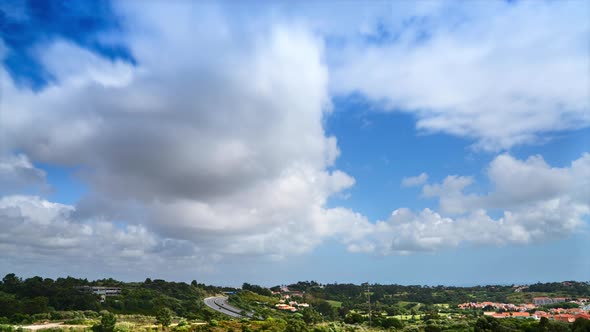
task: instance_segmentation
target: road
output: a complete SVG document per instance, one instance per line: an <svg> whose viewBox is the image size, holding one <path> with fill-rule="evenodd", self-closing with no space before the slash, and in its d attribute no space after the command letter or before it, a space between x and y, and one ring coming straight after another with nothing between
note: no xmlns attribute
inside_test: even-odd
<svg viewBox="0 0 590 332"><path fill-rule="evenodd" d="M218 296L212 297L205 298L204 303L212 309L235 318L248 318L240 314L242 310L238 308L232 306L227 303L228 298L224 296Z"/></svg>

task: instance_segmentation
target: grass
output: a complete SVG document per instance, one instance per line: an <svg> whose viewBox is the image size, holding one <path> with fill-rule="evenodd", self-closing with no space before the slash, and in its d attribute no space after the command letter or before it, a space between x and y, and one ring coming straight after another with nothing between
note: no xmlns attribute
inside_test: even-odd
<svg viewBox="0 0 590 332"><path fill-rule="evenodd" d="M248 291L241 291L238 295L242 300L248 303L252 303L256 302L261 303L265 303L272 306L279 302L279 299L275 297L271 297L258 294Z"/></svg>
<svg viewBox="0 0 590 332"><path fill-rule="evenodd" d="M447 303L441 303L439 304L434 304L434 306L440 309L440 308L445 309L447 309L451 306Z"/></svg>
<svg viewBox="0 0 590 332"><path fill-rule="evenodd" d="M400 315L390 316L388 317L394 318L405 321L410 320L411 320L413 316L416 320L419 320L423 318L421 317L425 315L419 314L413 315L409 314L411 315Z"/></svg>
<svg viewBox="0 0 590 332"><path fill-rule="evenodd" d="M340 308L342 306L342 302L338 301L331 300L327 300L327 301L332 307L336 308Z"/></svg>

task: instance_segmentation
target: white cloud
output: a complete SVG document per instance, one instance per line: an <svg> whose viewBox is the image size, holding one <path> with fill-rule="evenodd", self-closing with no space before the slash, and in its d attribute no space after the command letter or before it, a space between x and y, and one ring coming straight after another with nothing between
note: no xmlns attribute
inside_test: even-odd
<svg viewBox="0 0 590 332"><path fill-rule="evenodd" d="M481 147L495 149L535 140L541 132L587 126L587 80L580 69L585 60L574 44L587 34L587 25L567 24L552 28L550 23L570 13L566 5L550 16L551 5L542 5L531 20L519 20L529 3L506 8L499 5L497 19L469 11L470 20L451 31L445 22L430 22L440 29L427 40L416 43L414 26L402 33L399 40L343 50L326 48L324 36L361 36L365 39L379 32L373 19L390 17L370 11L345 31L342 22L310 19L309 27L295 21L283 22L272 17L229 17L217 8L181 3L164 5L120 3L121 14L127 19L129 34L123 35L137 61L137 67L122 61L110 61L60 39L38 47L40 60L57 80L37 93L15 85L3 68L0 82L3 94L3 132L8 150L24 153L0 160L0 184L13 188L44 183L45 174L32 164L38 162L61 166L75 166L91 191L75 206L58 204L32 195L13 195L18 189L8 189L0 199L0 243L1 259L15 264L21 259L37 262L62 256L77 260L130 268L213 261L225 256L253 255L277 258L309 252L327 238L338 239L354 252L404 253L442 249L466 243L498 245L548 240L568 235L578 229L589 212L590 158L586 155L563 168L550 167L539 156L523 161L502 154L489 165L488 176L495 189L487 194L465 193L475 179L467 176L450 176L441 183L424 185L423 196L439 198L439 208L414 212L400 207L387 220L370 223L366 217L344 207L327 207L328 198L351 187L356 180L333 167L339 152L336 140L325 133L322 122L330 110L330 88L337 92L358 91L389 106L417 113L419 128L477 138ZM419 186L429 180L426 173L402 180L402 186ZM439 6L422 5L412 15L441 15ZM491 218L490 209L502 210L501 217Z"/></svg>
<svg viewBox="0 0 590 332"><path fill-rule="evenodd" d="M438 184L426 184L423 188L422 192L424 197L439 197L439 206L442 212L453 214L459 214L464 213L473 200L478 198L473 195L464 195L463 190L474 182L472 177L451 175L446 177L442 183Z"/></svg>
<svg viewBox="0 0 590 332"><path fill-rule="evenodd" d="M542 157L538 155L529 157L526 161L520 161L506 154L498 156L490 165L487 172L495 188L494 195L488 199L487 204L491 207L498 205L520 204L527 201L536 200L550 199L564 195L567 195L582 202L588 203L590 195L588 188L590 175L590 156L586 153L580 158L572 162L569 167L552 167L546 163Z"/></svg>
<svg viewBox="0 0 590 332"><path fill-rule="evenodd" d="M422 173L417 176L403 178L401 183L403 187L409 187L418 186L423 184L428 180L428 176L426 173Z"/></svg>
<svg viewBox="0 0 590 332"><path fill-rule="evenodd" d="M7 196L0 198L0 228L3 230L0 235L0 249L2 253L0 260L4 266L19 267L30 265L33 270L50 269L52 264L56 264L66 271L71 272L73 267L79 267L83 273L100 265L103 271L116 271L121 272L130 270L157 271L162 266L186 268L185 262L208 264L216 260L209 254L199 253L182 241L170 239L164 239L149 231L143 225L119 225L109 221L99 219L79 221L72 218L75 206L53 203L36 196L21 196ZM64 259L68 262L67 266L63 265Z"/></svg>
<svg viewBox="0 0 590 332"><path fill-rule="evenodd" d="M486 2L461 3L458 7L443 6L414 17L405 28L386 20L378 23L390 36L379 43L369 44L364 41L348 43L344 48L333 52L334 62L332 85L335 93L359 92L387 109L414 113L417 118L417 128L426 132L441 132L476 139L476 147L491 150L507 149L515 145L543 142L548 133L590 126L590 100L587 41L590 36L590 20L588 3L576 2L539 2L510 3Z"/></svg>
<svg viewBox="0 0 590 332"><path fill-rule="evenodd" d="M2 75L3 108L7 110L4 122L10 149L22 151L34 160L56 165L80 167L79 177L89 185L91 192L68 217L81 222L97 217L131 223L140 222L158 239L170 239L190 244L193 250L203 254L262 255L280 256L308 252L326 238L350 231L341 225L360 218L348 209L327 209L326 202L329 197L350 187L355 179L339 170L329 170L339 153L335 137L325 135L322 120L331 107L328 92L328 70L323 61L323 41L299 24L276 24L271 21L261 27L255 20L232 21L214 8L186 3L162 6L154 3L136 8L123 8L130 30L126 40L139 66L105 59L64 41L57 40L45 46L39 56L56 81L37 93L15 86L8 75Z"/></svg>
<svg viewBox="0 0 590 332"><path fill-rule="evenodd" d="M388 220L377 222L366 238L351 246L352 251L370 251L386 254L404 254L420 251L431 251L463 245L497 245L538 243L562 238L582 230L586 225L584 221L590 214L590 204L588 188L590 187L590 154L586 153L566 167L551 167L539 156L534 156L524 160L519 160L509 155L500 155L492 161L488 170L489 181L494 185L494 190L486 194L465 194L464 190L473 183L473 178L461 176L448 176L441 184L426 184L423 188L423 194L428 197L438 197L440 213L427 208L417 214L406 208L396 209ZM490 210L501 210L501 216L497 218L491 216Z"/></svg>

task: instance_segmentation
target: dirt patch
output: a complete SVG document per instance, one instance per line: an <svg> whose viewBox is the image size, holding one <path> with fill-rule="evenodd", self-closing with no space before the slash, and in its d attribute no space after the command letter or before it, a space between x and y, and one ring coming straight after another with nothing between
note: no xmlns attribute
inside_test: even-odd
<svg viewBox="0 0 590 332"><path fill-rule="evenodd" d="M54 328L68 328L72 327L77 328L86 328L89 326L85 325L64 325L63 322L55 322L57 323L36 324L29 325L23 326L19 326L25 329L26 329L34 331L45 329Z"/></svg>

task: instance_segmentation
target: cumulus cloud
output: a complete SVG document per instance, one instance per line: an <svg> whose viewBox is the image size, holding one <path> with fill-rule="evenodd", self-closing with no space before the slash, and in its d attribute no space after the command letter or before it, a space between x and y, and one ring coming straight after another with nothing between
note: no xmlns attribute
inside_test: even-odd
<svg viewBox="0 0 590 332"><path fill-rule="evenodd" d="M35 255L42 253L70 256L70 254L78 255L85 249L92 249L92 253L100 254L105 249L112 253L121 250L135 250L139 247L148 247L154 244L148 236L141 238L146 234L144 230L136 229L132 226L127 227L128 232L121 230L117 231L112 224L100 221L92 224L78 223L71 221L70 216L75 207L51 202L36 196L5 196L0 199L0 220L3 229L0 242L4 249L5 257L10 254ZM138 235L133 241L125 241L126 237L133 236L133 234ZM101 250L101 243L110 243ZM122 246L117 245L120 239Z"/></svg>
<svg viewBox="0 0 590 332"><path fill-rule="evenodd" d="M100 265L104 270L117 271L140 269L144 271L157 270L158 266L165 264L170 267L178 267L187 262L207 264L215 261L215 257L209 253L200 253L192 246L186 245L185 241L161 238L141 225L118 224L111 221L94 218L82 221L71 218L76 208L73 206L50 202L37 196L11 195L0 198L0 226L3 230L0 236L0 249L3 253L0 259L4 266L16 266L31 265L35 272L42 266L49 269L52 264L57 264L63 268L64 258L68 263L66 270L71 271L71 267L78 266L84 271ZM192 270L198 270L197 266Z"/></svg>
<svg viewBox="0 0 590 332"><path fill-rule="evenodd" d="M547 138L547 133L586 127L590 124L590 100L587 41L590 34L589 4L580 2L486 2L476 2L455 6L442 5L414 16L406 17L406 27L400 27L397 20L385 20L376 22L380 32L374 36L379 42L369 43L365 39L347 44L333 54L334 60L332 87L336 93L358 92L389 110L410 112L417 117L417 128L425 132L440 132L475 139L475 147L488 150L503 150L519 144L537 143Z"/></svg>
<svg viewBox="0 0 590 332"><path fill-rule="evenodd" d="M49 188L48 187L45 182L46 175L44 171L35 167L31 162L27 156L22 154L14 155L8 155L0 156L0 195L18 192L25 190L32 190L43 191Z"/></svg>
<svg viewBox="0 0 590 332"><path fill-rule="evenodd" d="M372 223L361 214L345 207L328 207L328 198L353 186L355 178L333 167L339 152L336 138L326 134L322 123L331 110L331 93L359 92L390 107L416 113L419 128L473 137L486 149L503 148L534 140L540 132L574 128L588 125L586 81L580 70L583 56L575 45L587 31L587 25L570 24L549 30L553 17L544 4L532 21L519 20L524 3L506 9L500 5L497 21L469 12L471 20L451 31L441 22L443 30L417 42L413 24L396 39L366 44L367 52L353 44L336 57L325 41L333 36L361 34L363 43L382 30L375 28L376 12L371 10L347 32L339 21L279 21L270 15L229 17L218 7L185 3L120 3L118 9L126 24L122 38L137 62L107 59L62 39L50 40L36 48L39 60L55 80L37 92L16 85L3 67L0 82L3 93L3 133L7 150L20 152L0 160L0 226L7 231L0 235L1 258L14 264L24 257L32 262L63 257L82 260L92 255L109 266L147 266L214 261L226 256L254 255L276 258L309 252L327 238L335 238L354 252L405 253L442 249L466 243L489 244L527 243L562 237L578 229L589 208L589 158L586 154L568 167L552 168L538 155L524 161L500 154L486 171L495 189L488 194L466 193L475 180L468 176L450 176L440 183L428 183L427 173L402 180L402 186L422 186L423 196L439 198L439 207L416 212L398 207L387 220ZM77 167L79 177L91 191L74 206L56 203L15 189L43 185L46 175L34 166L34 162ZM515 28L510 39L501 27L519 23L528 24L537 34L530 35ZM411 13L420 16L438 15L440 7L429 5ZM565 5L555 17L562 18L572 9ZM558 35L549 53L545 40ZM501 217L491 218L491 210L501 211ZM540 54L532 62L530 51ZM530 79L542 74L550 79Z"/></svg>
<svg viewBox="0 0 590 332"><path fill-rule="evenodd" d="M412 187L421 185L425 183L428 179L428 175L426 173L422 173L417 176L403 178L402 181L401 185L404 187Z"/></svg>
<svg viewBox="0 0 590 332"><path fill-rule="evenodd" d="M338 170L329 170L339 153L336 140L324 132L322 120L331 107L328 92L328 70L323 61L323 41L299 24L276 24L270 21L262 27L250 20L232 21L214 8L184 3L162 5L154 4L119 8L129 22L127 42L138 65L118 60L111 61L63 40L57 40L46 45L38 57L55 79L46 89L35 92L15 86L8 75L2 75L5 109L10 110L4 120L9 148L22 151L36 161L65 166L80 166L79 176L93 191L71 212L70 219L82 221L97 217L141 223L161 239L172 239L189 243L198 251L225 254L285 255L308 252L326 237L349 231L346 226L360 218L348 209L333 210L326 207L327 198L352 186L355 179Z"/></svg>
<svg viewBox="0 0 590 332"><path fill-rule="evenodd" d="M519 160L507 154L499 155L490 164L487 174L494 189L488 193L478 194L464 192L474 181L472 177L458 176L449 176L441 183L423 185L423 193L426 197L439 197L439 213L428 208L417 213L405 208L396 209L387 220L377 222L367 236L351 247L352 251L366 251L384 254L406 254L418 251L431 251L463 245L491 245L524 244L547 241L563 238L584 228L585 224L584 220L590 215L590 204L588 188L590 187L590 154L586 153L566 167L551 167L539 156L533 156L525 160ZM500 217L493 218L491 211L500 211Z"/></svg>

